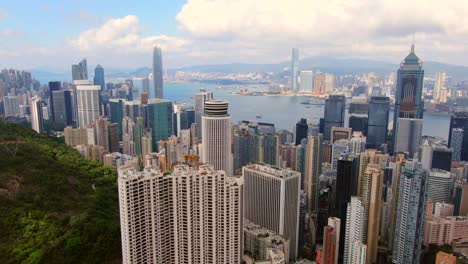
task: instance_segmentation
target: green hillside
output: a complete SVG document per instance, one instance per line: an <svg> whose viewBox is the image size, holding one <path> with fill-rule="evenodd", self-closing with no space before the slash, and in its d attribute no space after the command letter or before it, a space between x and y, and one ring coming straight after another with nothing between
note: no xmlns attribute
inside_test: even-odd
<svg viewBox="0 0 468 264"><path fill-rule="evenodd" d="M16 124L9 124L0 120L0 263L121 263L118 197L116 175L110 168L104 167L93 161L83 158L73 149L53 138L37 134L30 129Z"/></svg>

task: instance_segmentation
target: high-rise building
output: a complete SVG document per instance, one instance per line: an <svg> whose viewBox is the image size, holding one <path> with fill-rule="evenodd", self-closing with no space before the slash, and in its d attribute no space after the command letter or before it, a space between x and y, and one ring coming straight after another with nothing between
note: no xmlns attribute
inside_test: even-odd
<svg viewBox="0 0 468 264"><path fill-rule="evenodd" d="M298 255L299 205L300 207L300 173L294 171L290 169L279 169L274 167L256 164L244 166L242 173L244 180L244 217L251 222L271 230L281 235L290 240L290 251L289 260L296 260Z"/></svg>
<svg viewBox="0 0 468 264"><path fill-rule="evenodd" d="M274 134L263 134L255 136L255 149L256 155L255 159L257 162L264 163L275 166L278 166L277 161L279 146L279 137Z"/></svg>
<svg viewBox="0 0 468 264"><path fill-rule="evenodd" d="M338 160L343 157L349 156L350 144L349 140L343 139L339 140L332 144L331 157L331 162L330 160L331 166L331 170L336 173L338 165Z"/></svg>
<svg viewBox="0 0 468 264"><path fill-rule="evenodd" d="M155 98L157 99L149 99L147 106L147 126L151 129L153 144L153 149L158 150L157 146L157 142L161 140L167 140L173 133L173 106L172 102L164 99Z"/></svg>
<svg viewBox="0 0 468 264"><path fill-rule="evenodd" d="M72 77L73 81L80 80L87 80L88 78L87 65L87 61L86 59L82 59L78 64L73 64L72 67Z"/></svg>
<svg viewBox="0 0 468 264"><path fill-rule="evenodd" d="M378 97L374 96L370 98L368 116L367 139L367 143L368 147L373 148L381 148L382 145L386 143L387 139L388 124L390 105L390 101L388 97Z"/></svg>
<svg viewBox="0 0 468 264"><path fill-rule="evenodd" d="M453 152L452 155L452 161L461 161L461 157L463 142L464 134L464 130L460 128L455 128L451 130L451 145L450 145Z"/></svg>
<svg viewBox="0 0 468 264"><path fill-rule="evenodd" d="M406 161L400 176L399 185L399 193L397 215L397 219L395 231L393 253L393 263L402 264L419 264L422 251L423 233L425 213L427 182L428 172L422 169L421 164L416 161Z"/></svg>
<svg viewBox="0 0 468 264"><path fill-rule="evenodd" d="M174 104L174 134L179 137L180 137L180 132L183 130L190 129L191 125L196 122L195 121L195 112L194 105L190 104Z"/></svg>
<svg viewBox="0 0 468 264"><path fill-rule="evenodd" d="M394 152L396 153L398 152L407 153L410 158L412 158L419 148L421 144L422 126L423 120L421 119L404 118L400 118L396 121L398 122L397 131L398 137L394 138L397 141L394 141Z"/></svg>
<svg viewBox="0 0 468 264"><path fill-rule="evenodd" d="M163 74L162 57L161 48L157 46L155 46L153 50L153 77L154 93L154 97L157 98L162 99L163 97Z"/></svg>
<svg viewBox="0 0 468 264"><path fill-rule="evenodd" d="M253 132L244 126L240 126L235 128L233 138L234 142L233 146L234 162L233 160L234 166L233 170L236 175L241 172L242 167L248 164L255 162L256 153L255 142L255 136Z"/></svg>
<svg viewBox="0 0 468 264"><path fill-rule="evenodd" d="M86 127L92 123L100 114L100 95L99 97L100 87L92 84L94 82L87 80L82 80L80 81L75 81L74 84L76 85L77 101L78 125L80 127Z"/></svg>
<svg viewBox="0 0 468 264"><path fill-rule="evenodd" d="M350 259L348 263L351 264L365 264L366 262L367 246L360 241L354 241L354 242L351 246L350 245L351 249Z"/></svg>
<svg viewBox="0 0 468 264"><path fill-rule="evenodd" d="M325 100L324 121L324 131L323 136L324 140L330 140L331 136L331 127L344 127L345 109L345 97L342 95L331 95Z"/></svg>
<svg viewBox="0 0 468 264"><path fill-rule="evenodd" d="M456 128L463 129L463 131L468 131L468 112L456 112L452 114L450 121L450 125L448 139L448 144L452 149L452 145L456 144L452 139L452 135L451 131ZM460 156L461 161L468 161L468 133L463 133L463 137L461 147L461 158Z"/></svg>
<svg viewBox="0 0 468 264"><path fill-rule="evenodd" d="M335 217L329 217L328 220L328 225L324 227L323 249L323 253L322 258L323 258L322 263L337 264L338 262L338 255L340 235L340 219Z"/></svg>
<svg viewBox="0 0 468 264"><path fill-rule="evenodd" d="M43 124L44 120L43 118L42 103L42 99L37 96L33 96L35 97L32 97L30 102L31 118L31 123L32 129L36 131L38 133L42 133L44 129Z"/></svg>
<svg viewBox="0 0 468 264"><path fill-rule="evenodd" d="M300 145L302 140L308 136L308 126L307 119L303 118L302 118L296 123L295 130L295 145Z"/></svg>
<svg viewBox="0 0 468 264"><path fill-rule="evenodd" d="M317 71L314 78L313 90L313 94L316 95L322 95L326 93L326 85L325 80L326 76L325 73L320 73L322 72Z"/></svg>
<svg viewBox="0 0 468 264"><path fill-rule="evenodd" d="M431 170L432 166L433 155L432 150L432 145L431 147L426 139L425 142L421 146L419 150L419 157L418 157L422 165L422 168L426 170Z"/></svg>
<svg viewBox="0 0 468 264"><path fill-rule="evenodd" d="M233 159L231 151L232 140L231 120L228 110L228 102L221 100L212 99L214 100L205 101L204 106L204 114L202 117L202 162L212 165L217 170L224 170L228 175L232 175L232 167Z"/></svg>
<svg viewBox="0 0 468 264"><path fill-rule="evenodd" d="M307 200L308 212L316 213L318 209L319 183L319 177L321 173L322 159L321 160L322 150L322 139L321 134L317 136L309 136L307 140L307 144L305 150L305 179L304 183Z"/></svg>
<svg viewBox="0 0 468 264"><path fill-rule="evenodd" d="M304 70L300 72L300 82L301 92L308 93L312 93L313 87L313 71L309 70Z"/></svg>
<svg viewBox="0 0 468 264"><path fill-rule="evenodd" d="M54 103L55 105L54 96L54 91L57 91L61 90L61 82L57 81L52 81L48 83L49 89L49 108L51 115L51 120L55 122L55 115Z"/></svg>
<svg viewBox="0 0 468 264"><path fill-rule="evenodd" d="M435 169L430 171L428 179L427 188L427 197L431 199L435 203L447 202L451 202L452 184L452 179L450 171L446 171Z"/></svg>
<svg viewBox="0 0 468 264"><path fill-rule="evenodd" d="M14 95L6 95L8 96L4 96L4 102L5 116L7 117L12 116L16 117L19 116L20 112L20 108L19 103L18 96Z"/></svg>
<svg viewBox="0 0 468 264"><path fill-rule="evenodd" d="M96 85L100 86L101 92L105 90L105 83L104 72L104 68L100 65L98 64L95 69L94 80L94 85Z"/></svg>
<svg viewBox="0 0 468 264"><path fill-rule="evenodd" d="M121 141L123 133L122 122L122 121L124 117L124 104L126 100L125 99L117 98L110 98L109 101L110 117L110 121L113 123L117 123L118 125L118 130L119 138Z"/></svg>
<svg viewBox="0 0 468 264"><path fill-rule="evenodd" d="M436 72L435 76L434 89L434 93L433 97L435 102L437 103L441 102L442 96L442 90L445 88L446 74L445 72Z"/></svg>
<svg viewBox="0 0 468 264"><path fill-rule="evenodd" d="M468 183L458 183L460 184L456 184L455 190L454 207L454 215L467 215L468 213Z"/></svg>
<svg viewBox="0 0 468 264"><path fill-rule="evenodd" d="M362 202L365 214L364 219L365 222L364 237L367 247L367 263L376 263L377 259L377 254L380 226L382 202L383 180L383 170L381 169L381 165L373 164L368 164L362 176Z"/></svg>
<svg viewBox="0 0 468 264"><path fill-rule="evenodd" d="M325 74L325 91L327 94L331 94L333 92L334 88L334 75L330 73L326 73L328 74Z"/></svg>
<svg viewBox="0 0 468 264"><path fill-rule="evenodd" d="M197 138L201 138L202 134L202 117L204 113L204 107L205 101L207 101L213 99L213 93L204 89L200 89L200 92L195 95L195 121L197 125L196 132L196 136Z"/></svg>
<svg viewBox="0 0 468 264"><path fill-rule="evenodd" d="M212 166L203 165L197 170L190 168L186 165L177 165L172 174L164 174L154 167L147 167L141 172L136 171L133 166L119 168L118 184L119 188L120 214L122 249L122 260L123 264L140 263L240 263L243 253L243 219L242 198L243 178L227 177L224 172L214 170Z"/></svg>
<svg viewBox="0 0 468 264"><path fill-rule="evenodd" d="M149 78L146 77L142 79L142 92L144 92L148 94L149 94L149 90L150 86Z"/></svg>
<svg viewBox="0 0 468 264"><path fill-rule="evenodd" d="M364 208L362 205L361 198L353 196L348 203L347 208L346 218L346 222L344 244L343 263L346 264L357 263L352 260L356 257L353 257L354 251L353 247L355 242L358 242L362 244L364 231L365 228L364 223L364 219L365 215L364 212ZM365 256L364 258L364 264L365 262Z"/></svg>
<svg viewBox="0 0 468 264"><path fill-rule="evenodd" d="M445 147L447 146L440 145L438 146L433 146L432 149L432 161L431 168L434 169L438 169L446 171L451 171L452 155L452 149Z"/></svg>
<svg viewBox="0 0 468 264"><path fill-rule="evenodd" d="M331 130L330 143L332 143L332 144L341 139L350 140L351 138L352 133L352 129L351 128L339 127L332 127Z"/></svg>
<svg viewBox="0 0 468 264"><path fill-rule="evenodd" d="M73 122L72 117L72 103L71 92L68 90L59 90L57 91L52 91L53 97L53 115L55 123L65 125L65 126L72 125Z"/></svg>
<svg viewBox="0 0 468 264"><path fill-rule="evenodd" d="M393 151L396 152L398 139L400 131L407 131L408 127L403 130L401 130L397 127L400 125L399 119L403 118L406 119L422 119L424 106L423 105L422 94L424 73L422 61L418 58L414 52L414 44L413 44L409 55L401 62L400 67L397 73L397 81L395 97L393 128Z"/></svg>
<svg viewBox="0 0 468 264"><path fill-rule="evenodd" d="M297 92L299 89L298 83L299 73L299 51L297 48L293 48L292 50L291 69L291 90L295 92Z"/></svg>
<svg viewBox="0 0 468 264"><path fill-rule="evenodd" d="M366 136L368 132L368 118L367 114L365 115L357 114L353 114L349 116L349 128L351 128L353 132L362 132L363 135Z"/></svg>

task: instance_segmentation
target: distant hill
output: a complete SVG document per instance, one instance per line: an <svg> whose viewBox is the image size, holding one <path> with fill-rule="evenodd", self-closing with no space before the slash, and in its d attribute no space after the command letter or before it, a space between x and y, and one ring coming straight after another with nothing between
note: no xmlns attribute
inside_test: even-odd
<svg viewBox="0 0 468 264"><path fill-rule="evenodd" d="M37 134L31 129L18 124L10 124L0 120L0 264L25 263L121 263L120 229L118 196L116 173L109 168L101 166L97 162L81 157L77 151L54 138Z"/></svg>
<svg viewBox="0 0 468 264"><path fill-rule="evenodd" d="M337 74L360 74L373 72L379 75L387 74L390 72L396 72L399 66L398 64L382 61L363 59L343 59L324 56L306 57L300 61L300 69L317 70ZM267 64L243 63L197 65L178 68L168 69L168 73L172 74L177 71L214 73L212 72L227 73L267 72L273 72L283 74L289 72L291 66L289 61L279 63ZM468 80L468 66L455 65L431 61L424 61L425 76L432 76L438 71L445 71L455 80ZM113 78L148 77L152 70L149 66L135 69L121 69L105 68L106 78ZM32 71L33 77L43 82L54 80L71 81L71 73L53 73L36 69ZM93 75L93 72L89 71L90 79Z"/></svg>
<svg viewBox="0 0 468 264"><path fill-rule="evenodd" d="M336 74L361 74L371 72L378 74L386 74L397 70L400 65L382 61L359 59L340 59L324 56L316 56L302 59L300 62L300 69L306 69L319 70L323 72L328 72ZM290 67L290 62L283 62L275 64L255 64L241 63L223 64L201 65L172 69L171 72L179 70L181 71L204 72L240 73L251 72L276 72L289 71ZM468 67L448 64L438 62L426 61L424 67L426 76L432 76L438 71L445 71L456 80L468 80Z"/></svg>

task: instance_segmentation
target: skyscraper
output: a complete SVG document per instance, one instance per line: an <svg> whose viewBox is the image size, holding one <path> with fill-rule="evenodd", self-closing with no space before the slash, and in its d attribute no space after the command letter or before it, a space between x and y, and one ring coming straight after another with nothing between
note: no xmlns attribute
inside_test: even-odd
<svg viewBox="0 0 468 264"><path fill-rule="evenodd" d="M54 122L57 124L66 125L64 126L72 125L73 121L72 116L72 103L71 92L68 90L60 90L56 91L52 91L53 97L52 102L53 100L53 110Z"/></svg>
<svg viewBox="0 0 468 264"><path fill-rule="evenodd" d="M82 59L78 64L73 64L72 67L72 77L73 81L80 80L87 80L88 78L87 65L87 61L86 59Z"/></svg>
<svg viewBox="0 0 468 264"><path fill-rule="evenodd" d="M424 224L428 172L422 169L421 164L416 161L406 161L402 172L400 176L399 185L399 193L396 225L395 232L393 254L393 263L402 264L419 264L422 251L423 230Z"/></svg>
<svg viewBox="0 0 468 264"><path fill-rule="evenodd" d="M317 136L309 136L307 142L306 148L305 163L305 189L307 200L308 212L317 213L318 207L319 185L319 178L321 171L322 161L321 157L322 151L322 139L321 134Z"/></svg>
<svg viewBox="0 0 468 264"><path fill-rule="evenodd" d="M436 72L435 77L434 89L434 93L433 97L435 102L437 103L441 102L442 96L442 91L445 87L446 73L444 72Z"/></svg>
<svg viewBox="0 0 468 264"><path fill-rule="evenodd" d="M43 118L42 103L42 99L37 96L35 96L31 98L30 106L31 114L31 123L32 129L36 131L38 133L42 133L44 128L43 127Z"/></svg>
<svg viewBox="0 0 468 264"><path fill-rule="evenodd" d="M154 94L155 98L163 99L163 74L162 57L161 48L157 46L155 46L153 50L153 76Z"/></svg>
<svg viewBox="0 0 468 264"><path fill-rule="evenodd" d="M394 143L395 148L394 149L395 153L399 152L408 153L409 158L412 158L419 148L421 144L422 128L423 119L398 118L398 124L396 133L398 133L398 137Z"/></svg>
<svg viewBox="0 0 468 264"><path fill-rule="evenodd" d="M397 73L397 84L396 88L394 112L393 131L393 151L396 151L397 147L397 140L399 136L399 131L398 127L400 124L397 120L401 118L412 119L423 119L423 107L422 93L424 73L422 61L418 58L414 52L415 48L413 44L409 55L401 62L400 67Z"/></svg>
<svg viewBox="0 0 468 264"><path fill-rule="evenodd" d="M300 82L301 92L308 93L312 93L313 87L313 71L309 70L304 70L300 72Z"/></svg>
<svg viewBox="0 0 468 264"><path fill-rule="evenodd" d="M460 128L455 128L448 132L452 134L450 135L451 139L451 145L450 145L453 151L452 160L453 161L461 161L461 157L463 142L464 134L464 130Z"/></svg>
<svg viewBox="0 0 468 264"><path fill-rule="evenodd" d="M440 203L444 202L446 203L451 202L452 184L453 180L449 171L444 171L435 169L437 170L431 170L428 177L427 188L427 198L430 198L432 202L436 203Z"/></svg>
<svg viewBox="0 0 468 264"><path fill-rule="evenodd" d="M231 151L232 138L231 137L231 118L228 112L228 102L221 100L212 99L214 100L205 101L204 106L204 114L202 117L202 162L212 165L217 170L224 170L228 175L232 175L233 159Z"/></svg>
<svg viewBox="0 0 468 264"><path fill-rule="evenodd" d="M373 148L381 148L382 144L385 144L387 140L388 123L390 106L390 99L387 97L378 97L374 96L370 98L368 116L367 139L367 143L368 147Z"/></svg>
<svg viewBox="0 0 468 264"><path fill-rule="evenodd" d="M307 119L303 118L302 118L296 123L295 130L295 145L300 145L302 140L302 139L307 138L308 134L308 128Z"/></svg>
<svg viewBox="0 0 468 264"><path fill-rule="evenodd" d="M216 264L231 263L240 263L243 253L242 229L243 223L242 195L243 183L242 178L232 177L227 177L224 172L214 170L212 166L204 165L197 170L184 165L177 165L172 174L163 174L155 167L147 167L141 172L136 171L133 166L119 168L118 186L119 190L121 232L122 248L122 260L123 264L140 263L153 263L157 264L176 263L212 263Z"/></svg>
<svg viewBox="0 0 468 264"><path fill-rule="evenodd" d="M101 92L105 90L105 83L104 72L104 68L100 65L98 64L95 69L94 81L94 85L99 85L101 90Z"/></svg>
<svg viewBox="0 0 468 264"><path fill-rule="evenodd" d="M195 95L195 121L197 125L196 132L196 136L197 138L201 138L202 134L202 117L204 113L204 105L205 101L207 101L213 99L213 93L204 89L200 89L200 92Z"/></svg>
<svg viewBox="0 0 468 264"><path fill-rule="evenodd" d="M122 121L124 116L123 112L125 99L115 98L110 98L109 101L110 115L110 119L112 123L117 123L118 125L118 130L119 138L121 141L122 137L123 131L122 125Z"/></svg>
<svg viewBox="0 0 468 264"><path fill-rule="evenodd" d="M99 94L100 90L100 86L93 85L93 82L89 80L81 80L73 82L76 86L77 94L77 102L78 122L78 126L85 128L93 122L100 114L100 98Z"/></svg>
<svg viewBox="0 0 468 264"><path fill-rule="evenodd" d="M448 143L449 143L449 147L453 147L454 143L452 137L452 133L450 133L455 128L459 128L464 130L462 131L468 131L468 112L456 112L452 114L450 121L449 138ZM468 133L463 133L463 137L461 147L461 153L460 157L461 161L468 161Z"/></svg>
<svg viewBox="0 0 468 264"><path fill-rule="evenodd" d="M364 225L364 219L365 215L364 212L364 208L362 205L361 198L353 196L348 203L347 207L346 220L346 225L344 243L343 264L349 264L354 263L352 255L353 255L353 246L356 241L362 243L365 226ZM365 257L364 262L365 264Z"/></svg>
<svg viewBox="0 0 468 264"><path fill-rule="evenodd" d="M331 127L344 127L345 109L345 97L342 95L331 95L325 100L324 121L324 131L323 136L324 140L330 140L331 136Z"/></svg>
<svg viewBox="0 0 468 264"><path fill-rule="evenodd" d="M149 89L150 85L149 82L149 78L143 78L142 81L142 92L145 92L149 94Z"/></svg>
<svg viewBox="0 0 468 264"><path fill-rule="evenodd" d="M442 145L437 145L439 146L433 146L432 149L432 159L431 168L434 169L438 169L442 170L450 172L449 171L451 170L452 156L452 149L448 148L447 147Z"/></svg>
<svg viewBox="0 0 468 264"><path fill-rule="evenodd" d="M6 117L11 116L17 116L20 114L20 110L18 96L9 94L11 95L4 96L4 103L5 115Z"/></svg>
<svg viewBox="0 0 468 264"><path fill-rule="evenodd" d="M377 255L380 226L382 202L383 171L380 165L374 164L368 164L362 176L362 202L365 214L364 218L365 222L364 239L366 241L367 249L367 263L375 263L377 260Z"/></svg>
<svg viewBox="0 0 468 264"><path fill-rule="evenodd" d="M244 180L244 217L251 222L276 232L290 240L290 260L296 260L298 255L298 239L300 195L300 173L294 171L290 169L279 169L274 167L256 164L244 166L242 173Z"/></svg>
<svg viewBox="0 0 468 264"><path fill-rule="evenodd" d="M173 133L173 106L172 102L164 99L149 99L147 107L147 126L151 129L153 144L153 149L158 151L157 142L161 140L167 140Z"/></svg>
<svg viewBox="0 0 468 264"><path fill-rule="evenodd" d="M59 91L61 88L61 83L58 81L50 81L48 87L49 85L49 96L50 94L49 101L49 109L51 114L51 118L55 123L55 119L54 98L54 91Z"/></svg>
<svg viewBox="0 0 468 264"><path fill-rule="evenodd" d="M298 85L299 69L299 51L297 48L293 48L292 50L291 69L291 90L295 92L297 92L299 87Z"/></svg>
<svg viewBox="0 0 468 264"><path fill-rule="evenodd" d="M323 243L324 244L323 255L324 260L323 263L338 264L338 256L340 236L340 232L341 220L335 217L328 217L328 225L325 227Z"/></svg>

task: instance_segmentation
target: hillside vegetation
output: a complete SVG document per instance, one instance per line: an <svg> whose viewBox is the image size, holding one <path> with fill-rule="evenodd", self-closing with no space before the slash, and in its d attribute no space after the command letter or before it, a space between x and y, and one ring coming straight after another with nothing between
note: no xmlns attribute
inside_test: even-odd
<svg viewBox="0 0 468 264"><path fill-rule="evenodd" d="M9 124L0 120L0 263L6 264L11 263L120 263L120 236L118 198L116 175L110 168L101 166L96 162L83 158L74 150L56 139L43 135L39 135L30 129L17 124Z"/></svg>

